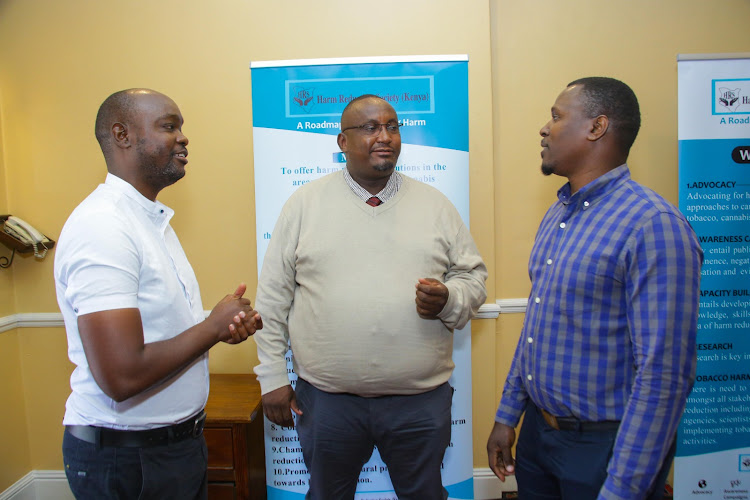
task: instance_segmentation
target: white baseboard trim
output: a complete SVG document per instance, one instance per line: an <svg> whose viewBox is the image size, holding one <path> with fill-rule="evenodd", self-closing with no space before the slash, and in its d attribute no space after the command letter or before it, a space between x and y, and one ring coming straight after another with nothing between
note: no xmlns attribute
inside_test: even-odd
<svg viewBox="0 0 750 500"><path fill-rule="evenodd" d="M36 471L36 477L34 482L36 487L36 500L76 500L69 488L66 476L64 470L43 470L41 471Z"/></svg>
<svg viewBox="0 0 750 500"><path fill-rule="evenodd" d="M500 499L503 492L517 492L517 484L514 476L510 476L502 483L491 470L488 468L473 468L474 488L474 499L479 500Z"/></svg>
<svg viewBox="0 0 750 500"><path fill-rule="evenodd" d="M33 470L0 494L0 500L75 500L68 486L67 480L64 471L60 470Z"/></svg>
<svg viewBox="0 0 750 500"><path fill-rule="evenodd" d="M0 500L74 500L68 486L64 470L33 470L0 494ZM485 500L501 498L502 492L517 491L515 477L510 477L504 483L499 481L489 468L475 468L473 472L474 482L475 500Z"/></svg>
<svg viewBox="0 0 750 500"><path fill-rule="evenodd" d="M36 500L34 480L34 471L31 471L24 476L4 491L0 493L0 500Z"/></svg>

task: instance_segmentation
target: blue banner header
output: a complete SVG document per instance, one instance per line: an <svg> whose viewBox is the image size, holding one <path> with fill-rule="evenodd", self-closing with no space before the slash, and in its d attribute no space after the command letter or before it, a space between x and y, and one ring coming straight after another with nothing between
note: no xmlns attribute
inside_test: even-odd
<svg viewBox="0 0 750 500"><path fill-rule="evenodd" d="M468 105L468 83L465 63L445 62L428 63L374 63L350 65L332 65L316 67L316 75L325 77L311 79L309 71L303 67L288 67L266 68L252 74L253 107L254 127L259 127L334 135L340 132L340 115L350 101L362 94L374 94L389 102L395 108L402 126L402 143L413 144L468 151L468 124L466 112Z"/></svg>

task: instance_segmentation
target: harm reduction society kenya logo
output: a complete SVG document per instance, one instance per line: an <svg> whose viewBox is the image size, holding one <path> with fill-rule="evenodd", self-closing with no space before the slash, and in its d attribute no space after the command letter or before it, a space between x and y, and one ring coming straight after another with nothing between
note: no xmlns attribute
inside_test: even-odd
<svg viewBox="0 0 750 500"><path fill-rule="evenodd" d="M712 80L713 110L713 115L724 115L745 114L750 115L750 79L734 79L730 80ZM738 121L737 123L750 123L750 116L747 116L748 120L747 122ZM732 118L733 123L740 118ZM724 123L730 123L728 118Z"/></svg>
<svg viewBox="0 0 750 500"><path fill-rule="evenodd" d="M719 88L719 95L718 99L720 105L732 111L736 111L736 110L739 105L740 89L730 89L721 87L723 88Z"/></svg>
<svg viewBox="0 0 750 500"><path fill-rule="evenodd" d="M293 100L297 105L301 109L306 113L309 113L315 103L312 103L315 89L313 88L308 88L294 87L292 95Z"/></svg>

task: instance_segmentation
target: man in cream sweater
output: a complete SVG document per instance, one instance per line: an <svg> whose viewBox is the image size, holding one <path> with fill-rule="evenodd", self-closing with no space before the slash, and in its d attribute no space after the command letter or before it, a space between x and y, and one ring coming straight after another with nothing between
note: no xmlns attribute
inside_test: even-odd
<svg viewBox="0 0 750 500"><path fill-rule="evenodd" d="M256 308L264 317L264 329L256 334L260 364L254 369L262 386L264 412L271 422L288 427L294 425L293 412L297 415L297 429L310 479L309 499L318 500L353 499L360 471L377 445L399 499L446 499L439 468L450 439L450 421L453 330L462 328L485 300L487 270L470 234L450 201L434 188L394 172L401 146L398 117L391 104L371 94L354 99L343 111L338 144L347 159L346 169L302 186L287 201L278 220L264 260L256 298ZM293 391L287 373L285 356L290 340L298 382Z"/></svg>

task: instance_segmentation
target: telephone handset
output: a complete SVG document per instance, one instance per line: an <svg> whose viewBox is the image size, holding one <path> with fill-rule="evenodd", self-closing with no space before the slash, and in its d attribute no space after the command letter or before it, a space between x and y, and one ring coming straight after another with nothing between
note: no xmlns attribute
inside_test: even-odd
<svg viewBox="0 0 750 500"><path fill-rule="evenodd" d="M28 223L17 217L13 216L8 216L3 225L3 231L8 235L24 245L33 247L35 257L40 258L44 258L52 242L44 235ZM43 250L40 251L40 245Z"/></svg>

